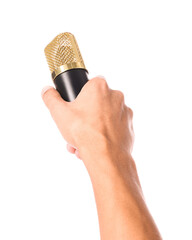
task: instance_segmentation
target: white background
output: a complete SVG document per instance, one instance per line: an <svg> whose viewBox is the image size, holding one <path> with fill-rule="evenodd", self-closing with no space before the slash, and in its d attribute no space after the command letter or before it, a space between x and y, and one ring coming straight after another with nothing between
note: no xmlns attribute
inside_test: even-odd
<svg viewBox="0 0 192 240"><path fill-rule="evenodd" d="M88 0L74 1L34 1L1 1L0 10L1 35L0 40L0 74L1 78L0 97L0 240L7 240L35 240L59 240L63 239L72 240L80 239L87 240L94 240L99 239L99 230L93 192L88 175L81 161L77 159L66 151L66 145L50 116L41 99L40 93L43 86L53 84L44 54L44 47L59 33L68 31L73 33L76 37L87 68L90 73L90 78L96 75L104 75L110 87L124 92L126 103L134 110L134 126L136 138L133 155L137 165L140 178L147 203L164 239L171 240L192 239L192 196L191 192L192 186L191 164L192 158L192 84L192 12L191 1L182 0L110 1L92 1Z"/></svg>

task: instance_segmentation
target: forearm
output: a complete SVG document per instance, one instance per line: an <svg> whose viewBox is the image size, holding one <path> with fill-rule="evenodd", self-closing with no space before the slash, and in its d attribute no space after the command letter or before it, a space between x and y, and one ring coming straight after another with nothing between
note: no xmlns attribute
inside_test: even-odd
<svg viewBox="0 0 192 240"><path fill-rule="evenodd" d="M115 160L113 154L105 154L99 161L95 159L95 162L100 166L95 166L90 169L88 166L88 171L91 179L94 191L98 214L99 219L101 239L104 240L118 240L116 239L127 240L160 240L161 238L157 228L147 208L145 203L134 163L132 158L128 154L118 155Z"/></svg>
<svg viewBox="0 0 192 240"><path fill-rule="evenodd" d="M132 122L133 114L132 110L125 105L123 94L118 91L110 89L104 79L97 77L88 82L82 89L79 95L73 102L69 103L62 100L58 92L52 88L43 93L43 99L63 136L70 145L75 147L70 151L73 153L78 151L78 155L83 161L89 173L92 183L94 191L98 212L101 236L101 240L160 240L161 238L154 222L147 208L144 200L135 165L130 153L133 147L134 138L134 134Z"/></svg>

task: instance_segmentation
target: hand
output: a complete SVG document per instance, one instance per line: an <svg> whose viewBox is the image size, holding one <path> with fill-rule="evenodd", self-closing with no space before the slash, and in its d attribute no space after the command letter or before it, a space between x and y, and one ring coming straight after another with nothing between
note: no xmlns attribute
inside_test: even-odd
<svg viewBox="0 0 192 240"><path fill-rule="evenodd" d="M109 88L105 79L100 76L88 81L82 89L80 93L73 102L67 102L62 99L57 91L53 87L46 88L42 95L43 99L59 129L64 138L68 143L67 148L71 153L75 153L77 157L81 158L86 163L87 156L95 154L98 155L104 152L119 153L119 151L129 153L132 151L134 136L132 122L133 113L131 109L126 106L124 102L124 97L121 91L113 90ZM88 161L91 161L90 157Z"/></svg>

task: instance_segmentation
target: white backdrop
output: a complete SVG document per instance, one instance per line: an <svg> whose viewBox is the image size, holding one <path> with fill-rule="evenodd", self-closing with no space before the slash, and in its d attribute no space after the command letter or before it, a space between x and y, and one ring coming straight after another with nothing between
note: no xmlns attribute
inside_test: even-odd
<svg viewBox="0 0 192 240"><path fill-rule="evenodd" d="M66 145L50 116L41 99L40 93L43 86L53 84L44 54L44 47L59 33L69 31L75 35L91 78L96 75L104 75L110 87L124 92L126 103L134 110L135 145L133 155L137 165L146 200L148 205L164 239L170 240L192 239L191 227L192 223L192 196L191 192L192 178L191 172L192 150L192 98L191 94L192 68L192 10L191 1L184 0L138 1L106 1L102 0L92 1L84 0L64 1L35 1L14 0L0 2L0 18L1 26L0 49L1 82L0 95L0 240L7 240L44 240L62 239L73 240L79 239L88 240L94 240L99 239L99 230L96 210L93 193L89 177L81 161L77 159L66 151Z"/></svg>

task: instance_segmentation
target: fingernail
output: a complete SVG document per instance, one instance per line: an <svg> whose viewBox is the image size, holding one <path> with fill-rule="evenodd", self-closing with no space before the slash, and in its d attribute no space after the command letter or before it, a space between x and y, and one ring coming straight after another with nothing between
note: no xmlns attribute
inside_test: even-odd
<svg viewBox="0 0 192 240"><path fill-rule="evenodd" d="M54 87L51 86L47 86L43 88L41 92L41 96L43 96L45 92L46 92L50 89Z"/></svg>
<svg viewBox="0 0 192 240"><path fill-rule="evenodd" d="M69 145L75 149L78 149L76 147L68 143Z"/></svg>
<svg viewBox="0 0 192 240"><path fill-rule="evenodd" d="M95 77L100 78L106 79L105 78L105 77L101 75L99 75Z"/></svg>

